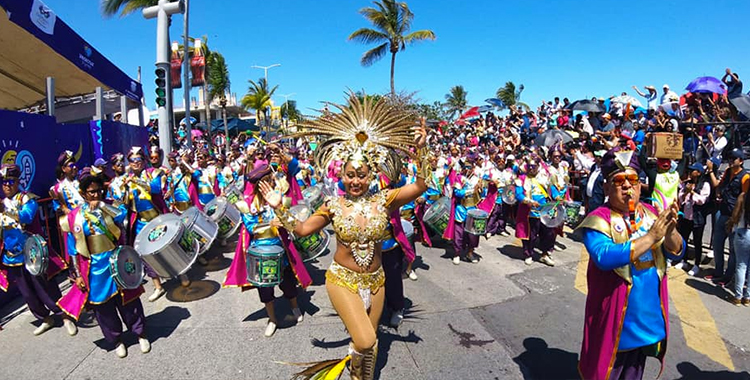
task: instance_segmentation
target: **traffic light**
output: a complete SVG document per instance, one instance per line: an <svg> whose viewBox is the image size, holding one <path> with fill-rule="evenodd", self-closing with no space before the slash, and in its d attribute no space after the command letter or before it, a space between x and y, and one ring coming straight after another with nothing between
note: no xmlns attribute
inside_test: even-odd
<svg viewBox="0 0 750 380"><path fill-rule="evenodd" d="M167 72L165 68L160 67L155 70L156 77L155 81L156 87L155 91L156 95L156 102L157 106L162 107L166 106L166 97L167 89L166 90L167 83Z"/></svg>

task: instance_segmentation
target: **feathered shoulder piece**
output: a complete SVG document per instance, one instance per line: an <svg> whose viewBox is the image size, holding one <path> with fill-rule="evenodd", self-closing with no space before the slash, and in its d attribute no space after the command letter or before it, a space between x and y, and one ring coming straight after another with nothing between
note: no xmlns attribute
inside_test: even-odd
<svg viewBox="0 0 750 380"><path fill-rule="evenodd" d="M331 162L337 160L368 165L372 173L384 172L392 181L398 178L401 168L401 160L397 151L410 155L409 148L415 145L412 129L415 125L415 115L404 109L392 106L384 96L376 100L364 94L362 98L350 90L346 104L326 103L338 112L324 114L316 119L297 125L300 131L291 137L299 137L317 135L323 140L314 152L315 164L321 168L328 168Z"/></svg>

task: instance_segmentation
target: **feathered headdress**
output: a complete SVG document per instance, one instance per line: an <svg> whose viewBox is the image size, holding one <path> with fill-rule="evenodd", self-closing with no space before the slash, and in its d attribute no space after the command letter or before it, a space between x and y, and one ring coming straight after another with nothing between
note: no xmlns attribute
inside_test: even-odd
<svg viewBox="0 0 750 380"><path fill-rule="evenodd" d="M401 163L397 150L411 156L409 148L415 145L411 129L414 125L415 119L414 114L389 104L386 98L374 99L364 94L361 98L350 90L346 104L326 103L332 108L338 109L339 113L325 114L314 120L299 124L298 128L303 131L293 134L293 137L316 135L326 138L315 150L314 161L319 168L327 168L332 161L339 160L343 162L360 162L369 166L371 173L383 172L394 182L400 175Z"/></svg>

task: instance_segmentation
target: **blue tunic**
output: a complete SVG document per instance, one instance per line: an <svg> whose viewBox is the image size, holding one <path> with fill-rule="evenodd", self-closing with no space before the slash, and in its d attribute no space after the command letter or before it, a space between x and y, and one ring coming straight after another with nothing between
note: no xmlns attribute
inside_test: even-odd
<svg viewBox="0 0 750 380"><path fill-rule="evenodd" d="M14 223L14 228L7 228L3 225L3 234L4 248L2 260L3 264L10 266L20 266L24 264L24 256L22 253L27 237L23 232L20 225ZM32 223L38 209L38 205L35 200L31 199L21 206L18 212L18 219L22 226ZM8 256L8 252L15 254L15 257Z"/></svg>

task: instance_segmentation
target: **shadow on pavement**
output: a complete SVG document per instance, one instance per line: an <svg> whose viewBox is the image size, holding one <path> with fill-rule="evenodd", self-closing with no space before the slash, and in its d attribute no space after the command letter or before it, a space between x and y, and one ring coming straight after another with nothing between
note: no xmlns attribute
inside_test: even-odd
<svg viewBox="0 0 750 380"><path fill-rule="evenodd" d="M526 259L525 258L522 247L516 246L511 244L507 244L502 247L498 247L497 250L502 254L510 258L520 260Z"/></svg>
<svg viewBox="0 0 750 380"><path fill-rule="evenodd" d="M274 310L276 315L278 329L283 329L295 326L297 323L293 315L290 302L282 297L277 297L274 301ZM298 288L299 292L297 296L298 305L303 314L309 316L314 315L320 311L319 307L312 303L312 297L316 292L313 290L302 290ZM242 322L251 322L269 318L264 306L244 318Z"/></svg>
<svg viewBox="0 0 750 380"><path fill-rule="evenodd" d="M679 377L678 380L701 380L705 379L718 380L750 380L750 374L746 371L741 372L721 371L703 371L694 364L689 362L681 362L675 366L682 377Z"/></svg>
<svg viewBox="0 0 750 380"><path fill-rule="evenodd" d="M394 334L389 331L385 331L381 329L378 333L378 354L374 379L379 379L381 374L381 369L385 366L388 361L389 352L391 347L394 342L412 343L417 344L424 340L416 334L412 329L405 336Z"/></svg>
<svg viewBox="0 0 750 380"><path fill-rule="evenodd" d="M546 342L542 338L531 337L524 340L523 344L526 350L517 357L513 359L519 366L523 375L525 380L538 379L547 379L551 380L560 379L575 379L580 378L577 368L578 358L578 354L560 349L550 348Z"/></svg>
<svg viewBox="0 0 750 380"><path fill-rule="evenodd" d="M167 290L166 298L173 302L191 302L207 298L217 293L221 287L218 282L211 280L194 280L187 286L183 286L171 281L170 285L164 286Z"/></svg>
<svg viewBox="0 0 750 380"><path fill-rule="evenodd" d="M191 316L190 312L186 308L174 306L169 306L160 312L146 316L146 334L151 343L153 343L160 339L169 337L177 328L181 322ZM139 344L137 343L138 336L126 330L121 337L123 343L128 347ZM114 345L108 342L103 337L93 342L94 344L103 349L109 351L114 349Z"/></svg>
<svg viewBox="0 0 750 380"><path fill-rule="evenodd" d="M706 294L715 296L722 299L726 299L732 295L729 291L724 288L705 281L700 280L691 278L687 278L685 281L686 284L691 287Z"/></svg>

